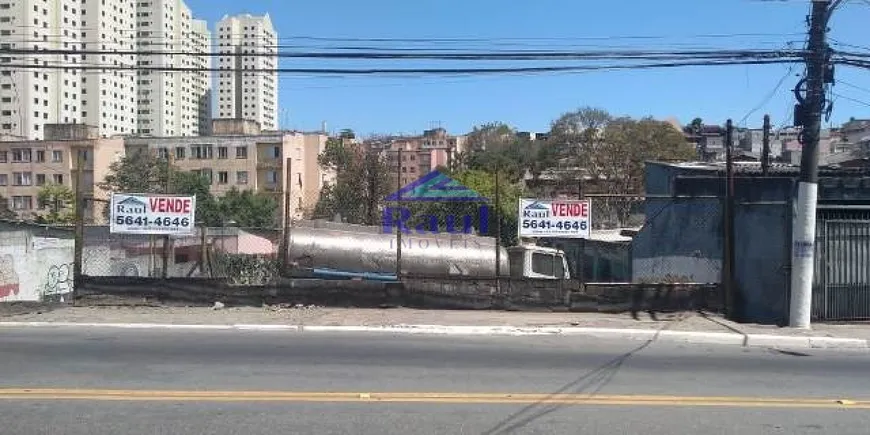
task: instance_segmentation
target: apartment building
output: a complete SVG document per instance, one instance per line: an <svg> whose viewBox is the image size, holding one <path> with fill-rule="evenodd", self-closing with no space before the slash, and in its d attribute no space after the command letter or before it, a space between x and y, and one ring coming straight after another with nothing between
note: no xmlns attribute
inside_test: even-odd
<svg viewBox="0 0 870 435"><path fill-rule="evenodd" d="M437 128L424 131L423 136L403 137L395 137L371 147L374 152L379 152L386 157L386 160L391 169L391 183L404 185L409 183L439 167L451 167L454 158L460 153L467 152L467 143L466 136L459 136L449 135L445 128ZM400 162L399 158L399 150L403 151Z"/></svg>
<svg viewBox="0 0 870 435"><path fill-rule="evenodd" d="M246 71L244 70L273 70L278 67L277 50L278 38L268 14L259 17L247 14L231 17L226 15L217 24L217 48L219 55L218 70L228 70L218 72L217 117L224 119L243 119L255 121L266 131L278 129L277 115L278 79L276 72Z"/></svg>
<svg viewBox="0 0 870 435"><path fill-rule="evenodd" d="M211 40L207 24L200 20L194 20L188 6L182 0L146 0L137 2L137 45L140 51L165 51L185 54L168 55L160 54L139 56L138 65L145 69L138 71L138 133L144 135L173 137L207 134L210 123L210 76L208 71L153 71L146 68L210 68L211 64L209 55ZM202 56L189 55L188 53L202 53Z"/></svg>
<svg viewBox="0 0 870 435"><path fill-rule="evenodd" d="M129 137L125 139L126 152L131 155L143 152L151 152L171 160L174 166L182 170L199 173L209 180L212 193L219 196L234 188L241 190L252 190L274 194L277 201L283 208L284 192L290 191L291 216L301 219L307 211L313 210L324 184L334 181L334 173L322 169L316 159L325 148L327 136L321 133L305 133L293 131L276 131L262 132L253 120L213 120L213 134L209 136L191 137Z"/></svg>
<svg viewBox="0 0 870 435"><path fill-rule="evenodd" d="M212 75L209 71L212 67L212 59L210 55L212 48L212 38L207 22L203 20L192 20L190 30L186 39L188 42L186 51L190 52L203 53L203 56L192 56L188 58L188 66L200 69L201 70L191 74L189 81L189 93L183 94L182 103L186 101L188 105L182 112L191 122L188 131L192 134L209 135L212 127Z"/></svg>
<svg viewBox="0 0 870 435"><path fill-rule="evenodd" d="M135 71L135 66L159 66L177 63L181 66L209 66L208 56L156 56L141 60L134 53L137 49L174 48L191 52L208 52L210 48L209 32L204 22L194 22L186 5L180 0L0 0L0 136L12 136L29 139L43 139L45 124L76 123L96 126L103 137L133 134L141 128L175 134L199 134L202 125L208 126L208 115L209 81L208 72L172 73ZM3 53L3 50L71 50L98 51L98 54L81 54ZM148 115L143 126L139 120L141 111ZM68 68L80 64L87 65L87 70ZM173 115L166 118L165 106ZM163 46L165 40L175 45ZM139 88L145 89L145 99Z"/></svg>
<svg viewBox="0 0 870 435"><path fill-rule="evenodd" d="M0 135L37 139L44 137L44 125L61 122L84 122L80 70L58 68L58 66L82 63L82 56L68 54L44 55L18 54L0 53ZM86 14L86 9L79 0L0 0L0 50L70 50L82 48L86 35L81 31Z"/></svg>
<svg viewBox="0 0 870 435"><path fill-rule="evenodd" d="M103 209L107 206L108 194L97 186L108 175L110 164L124 157L124 144L121 138L100 138L99 128L76 124L44 124L44 140L0 141L0 194L8 203L8 207L22 219L33 219L46 209L46 205L38 203L39 190L47 184L54 183L74 189L77 170L80 164L82 177L80 190L94 197L97 201L89 201L84 209L86 222L103 223Z"/></svg>
<svg viewBox="0 0 870 435"><path fill-rule="evenodd" d="M115 50L128 53L116 54L82 55L82 62L88 65L106 66L113 69L101 70L89 70L81 73L82 99L82 122L88 125L97 126L101 136L131 134L137 130L137 113L136 94L137 88L135 67L137 63L136 56L129 53L136 50L136 0L93 0L82 3L81 32L83 41L82 48L86 50L113 51ZM62 102L65 97L61 95L56 95Z"/></svg>

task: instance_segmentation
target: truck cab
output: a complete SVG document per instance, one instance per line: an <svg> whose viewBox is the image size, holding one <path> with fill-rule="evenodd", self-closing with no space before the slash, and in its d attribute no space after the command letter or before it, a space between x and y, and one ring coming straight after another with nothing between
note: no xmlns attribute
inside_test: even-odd
<svg viewBox="0 0 870 435"><path fill-rule="evenodd" d="M533 245L521 245L513 247L507 249L508 253L510 268L510 274L512 278L547 279L558 280L567 280L571 279L565 255L562 251L552 248L544 247Z"/></svg>

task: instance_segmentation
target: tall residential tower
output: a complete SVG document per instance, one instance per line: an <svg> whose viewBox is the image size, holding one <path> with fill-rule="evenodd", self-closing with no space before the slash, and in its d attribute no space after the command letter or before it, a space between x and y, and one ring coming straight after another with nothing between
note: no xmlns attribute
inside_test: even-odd
<svg viewBox="0 0 870 435"><path fill-rule="evenodd" d="M138 134L154 136L193 136L208 133L210 126L210 111L203 111L201 106L210 105L210 83L208 71L152 71L147 68L210 68L210 34L204 21L193 19L190 10L182 0L152 0L138 2L138 46L141 51L162 51L178 53L173 55L160 54L139 56L138 63L143 69L138 72L139 93L138 108ZM192 53L204 53L198 57Z"/></svg>
<svg viewBox="0 0 870 435"><path fill-rule="evenodd" d="M246 14L232 17L226 16L217 24L217 45L219 56L218 69L227 71L218 73L217 113L219 118L228 118L243 119L258 122L263 130L274 130L278 129L277 116L278 82L277 71L277 50L278 38L268 14L264 16L254 16Z"/></svg>
<svg viewBox="0 0 870 435"><path fill-rule="evenodd" d="M78 123L97 127L100 136L140 134L163 135L196 135L207 131L210 126L209 110L210 84L208 71L181 72L135 71L137 66L209 67L210 35L204 22L193 20L189 8L180 0L0 0L0 136L15 136L28 139L43 139L46 124ZM175 51L185 52L185 56L163 55L136 56L136 50ZM75 54L76 50L94 51L98 54ZM38 50L58 50L62 53L44 54ZM2 50L29 50L22 54L6 52ZM75 69L82 64L87 65L89 70Z"/></svg>

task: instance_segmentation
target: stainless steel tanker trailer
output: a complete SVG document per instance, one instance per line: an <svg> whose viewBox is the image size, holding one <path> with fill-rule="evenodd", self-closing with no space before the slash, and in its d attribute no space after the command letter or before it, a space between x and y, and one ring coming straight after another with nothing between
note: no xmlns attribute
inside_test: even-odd
<svg viewBox="0 0 870 435"><path fill-rule="evenodd" d="M357 225L324 221L296 222L288 233L289 262L298 270L304 270L319 277L378 279L389 280L396 279L397 247L397 237L395 233L384 233L382 227ZM401 269L403 275L434 276L467 276L494 277L496 273L496 244L494 238L467 234L412 234L402 234ZM504 276L547 279L571 279L564 253L555 249L531 245L500 248L500 274Z"/></svg>

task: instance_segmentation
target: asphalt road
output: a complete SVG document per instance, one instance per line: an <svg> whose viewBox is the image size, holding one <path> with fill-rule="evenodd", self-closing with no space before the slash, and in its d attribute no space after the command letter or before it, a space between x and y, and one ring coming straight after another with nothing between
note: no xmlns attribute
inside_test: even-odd
<svg viewBox="0 0 870 435"><path fill-rule="evenodd" d="M791 351L639 342L615 342L565 337L459 337L181 331L61 329L0 329L0 432L4 434L207 434L344 433L367 434L534 433L647 434L702 433L721 434L866 434L870 421L870 356L867 352Z"/></svg>

